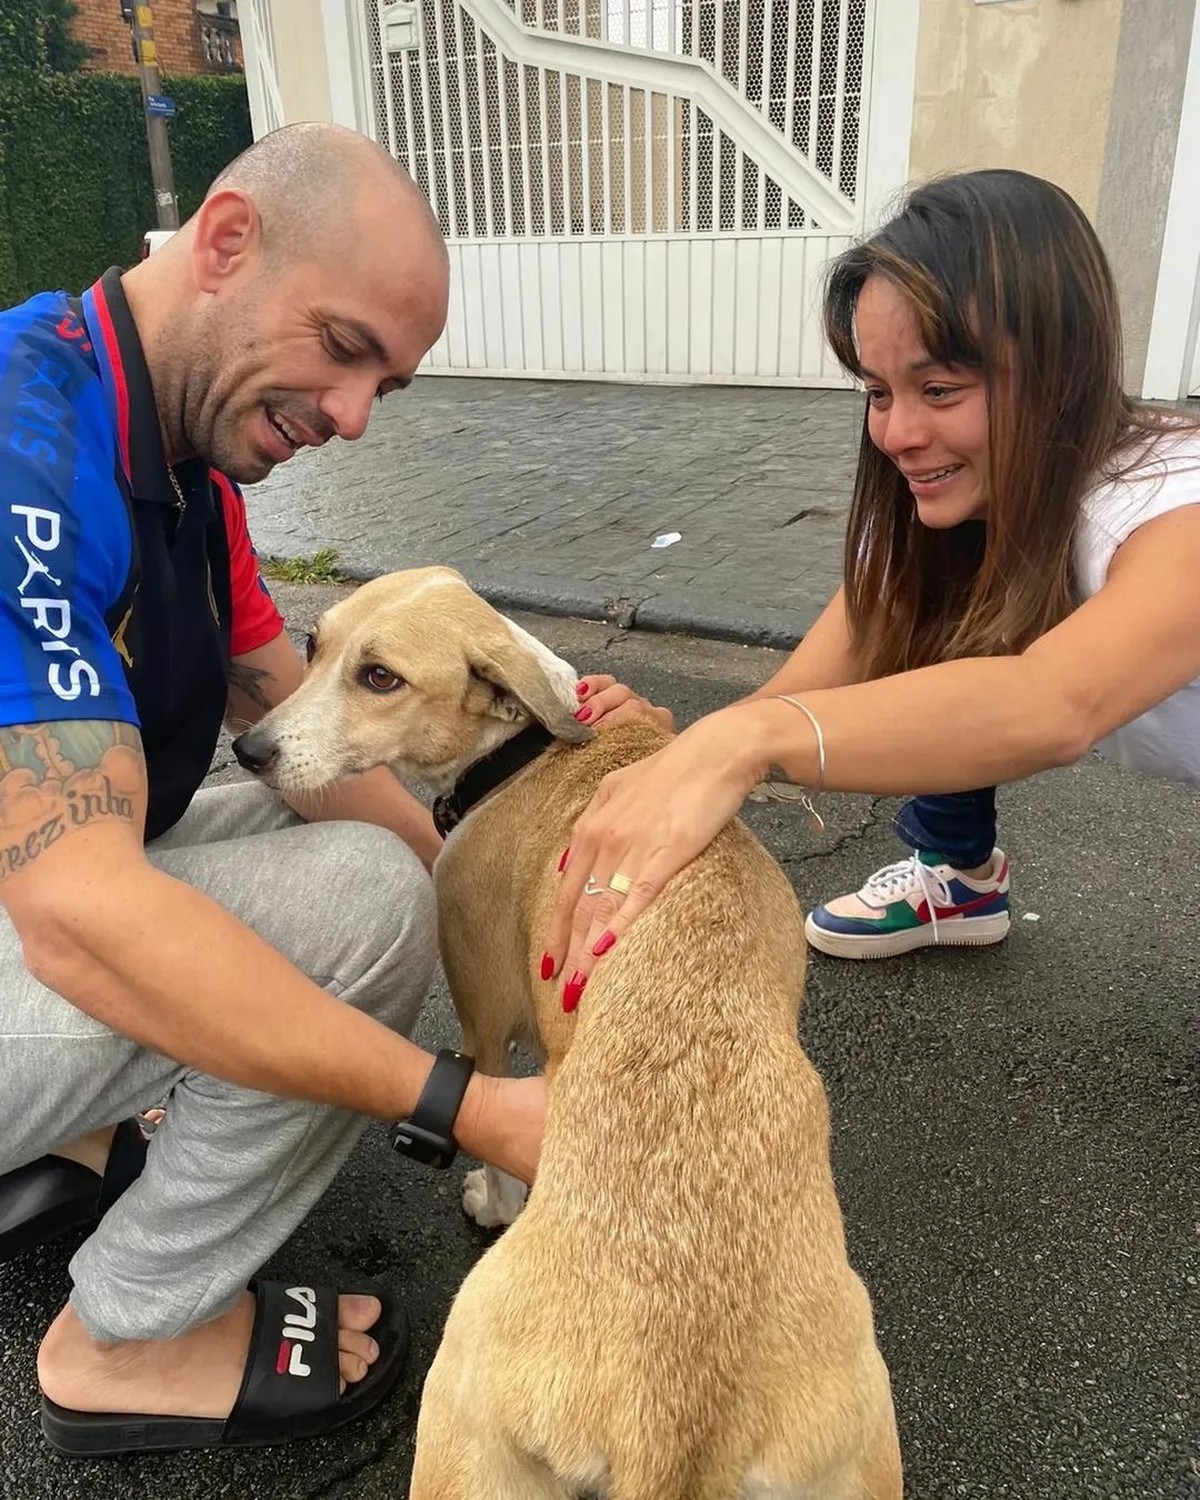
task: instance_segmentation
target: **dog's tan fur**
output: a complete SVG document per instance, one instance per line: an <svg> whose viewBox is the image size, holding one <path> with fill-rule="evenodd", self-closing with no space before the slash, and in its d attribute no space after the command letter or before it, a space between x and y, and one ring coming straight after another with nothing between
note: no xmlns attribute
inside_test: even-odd
<svg viewBox="0 0 1200 1500"><path fill-rule="evenodd" d="M544 1058L550 1082L547 1124L536 1186L517 1219L465 1280L423 1391L412 1500L568 1500L595 1491L611 1500L901 1500L901 1469L888 1377L875 1340L868 1295L847 1261L830 1164L826 1097L795 1035L804 977L805 940L794 892L776 864L741 823L732 825L678 877L598 968L575 1015L563 1015L558 983L540 981L538 969L556 887L556 862L581 811L606 773L653 751L663 737L645 721L605 730L584 743L554 747L479 807L450 838L436 868L443 957L465 1043L485 1072L506 1072L509 1041L526 1038ZM329 612L320 623L318 653L302 688L256 731L280 752L271 778L280 786L307 789L367 764L389 764L442 786L497 739L535 717L576 742L586 737L573 717L572 675L445 570L420 570L377 580ZM485 1223L509 1218L512 1185L493 1172L471 1174L466 1202ZM357 685L364 661L385 664L406 686L383 696Z"/></svg>

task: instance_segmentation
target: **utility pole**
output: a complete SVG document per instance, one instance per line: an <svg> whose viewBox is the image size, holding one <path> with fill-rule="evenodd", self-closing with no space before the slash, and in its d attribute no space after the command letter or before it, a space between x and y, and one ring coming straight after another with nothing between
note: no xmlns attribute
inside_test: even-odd
<svg viewBox="0 0 1200 1500"><path fill-rule="evenodd" d="M153 28L152 9L150 3L136 3L129 7L134 54L138 67L145 115L148 145L158 224L158 229L179 229L178 205L175 193L166 121L174 115L174 103L162 95Z"/></svg>

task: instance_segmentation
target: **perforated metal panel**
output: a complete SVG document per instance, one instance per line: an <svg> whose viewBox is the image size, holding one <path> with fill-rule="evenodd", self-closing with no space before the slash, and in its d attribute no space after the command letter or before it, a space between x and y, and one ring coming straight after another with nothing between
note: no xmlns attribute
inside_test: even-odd
<svg viewBox="0 0 1200 1500"><path fill-rule="evenodd" d="M811 230L821 226L809 206L783 191L742 143L717 126L692 97L534 65L506 56L457 0L422 0L422 45L411 50L385 54L379 18L393 0L364 0L376 135L410 169L452 239ZM746 110L753 110L850 201L857 194L867 0L497 0L532 31L563 34L700 60L722 77Z"/></svg>
<svg viewBox="0 0 1200 1500"><path fill-rule="evenodd" d="M903 5L915 22L915 0L419 0L419 28L384 25L394 0L356 0L363 25L358 32L375 135L410 170L430 201L451 247L451 302L447 329L425 363L438 371L839 385L844 379L824 342L819 317L822 267L849 242L862 192L864 86L883 6Z"/></svg>

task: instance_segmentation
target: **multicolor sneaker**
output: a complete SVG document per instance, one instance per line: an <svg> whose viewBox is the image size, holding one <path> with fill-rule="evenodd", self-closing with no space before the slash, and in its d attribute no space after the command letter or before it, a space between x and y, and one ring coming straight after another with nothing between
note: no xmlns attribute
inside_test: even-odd
<svg viewBox="0 0 1200 1500"><path fill-rule="evenodd" d="M824 953L845 958L863 959L893 956L931 945L983 945L1001 942L1009 931L1009 864L1002 850L993 850L992 876L984 879L967 878L936 853L917 853L870 876L858 894L843 896L813 910L804 927L810 945Z"/></svg>

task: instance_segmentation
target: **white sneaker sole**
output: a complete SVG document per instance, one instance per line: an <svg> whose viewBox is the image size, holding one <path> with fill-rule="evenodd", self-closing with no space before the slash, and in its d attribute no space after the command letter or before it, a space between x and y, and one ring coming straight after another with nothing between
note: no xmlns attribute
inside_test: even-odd
<svg viewBox="0 0 1200 1500"><path fill-rule="evenodd" d="M871 959L895 956L927 947L981 946L999 943L1007 936L1010 928L1010 913L1002 912L988 916L952 918L938 922L936 936L931 923L907 930L872 936L831 932L817 926L810 914L805 920L805 933L810 946L828 955L851 959Z"/></svg>

